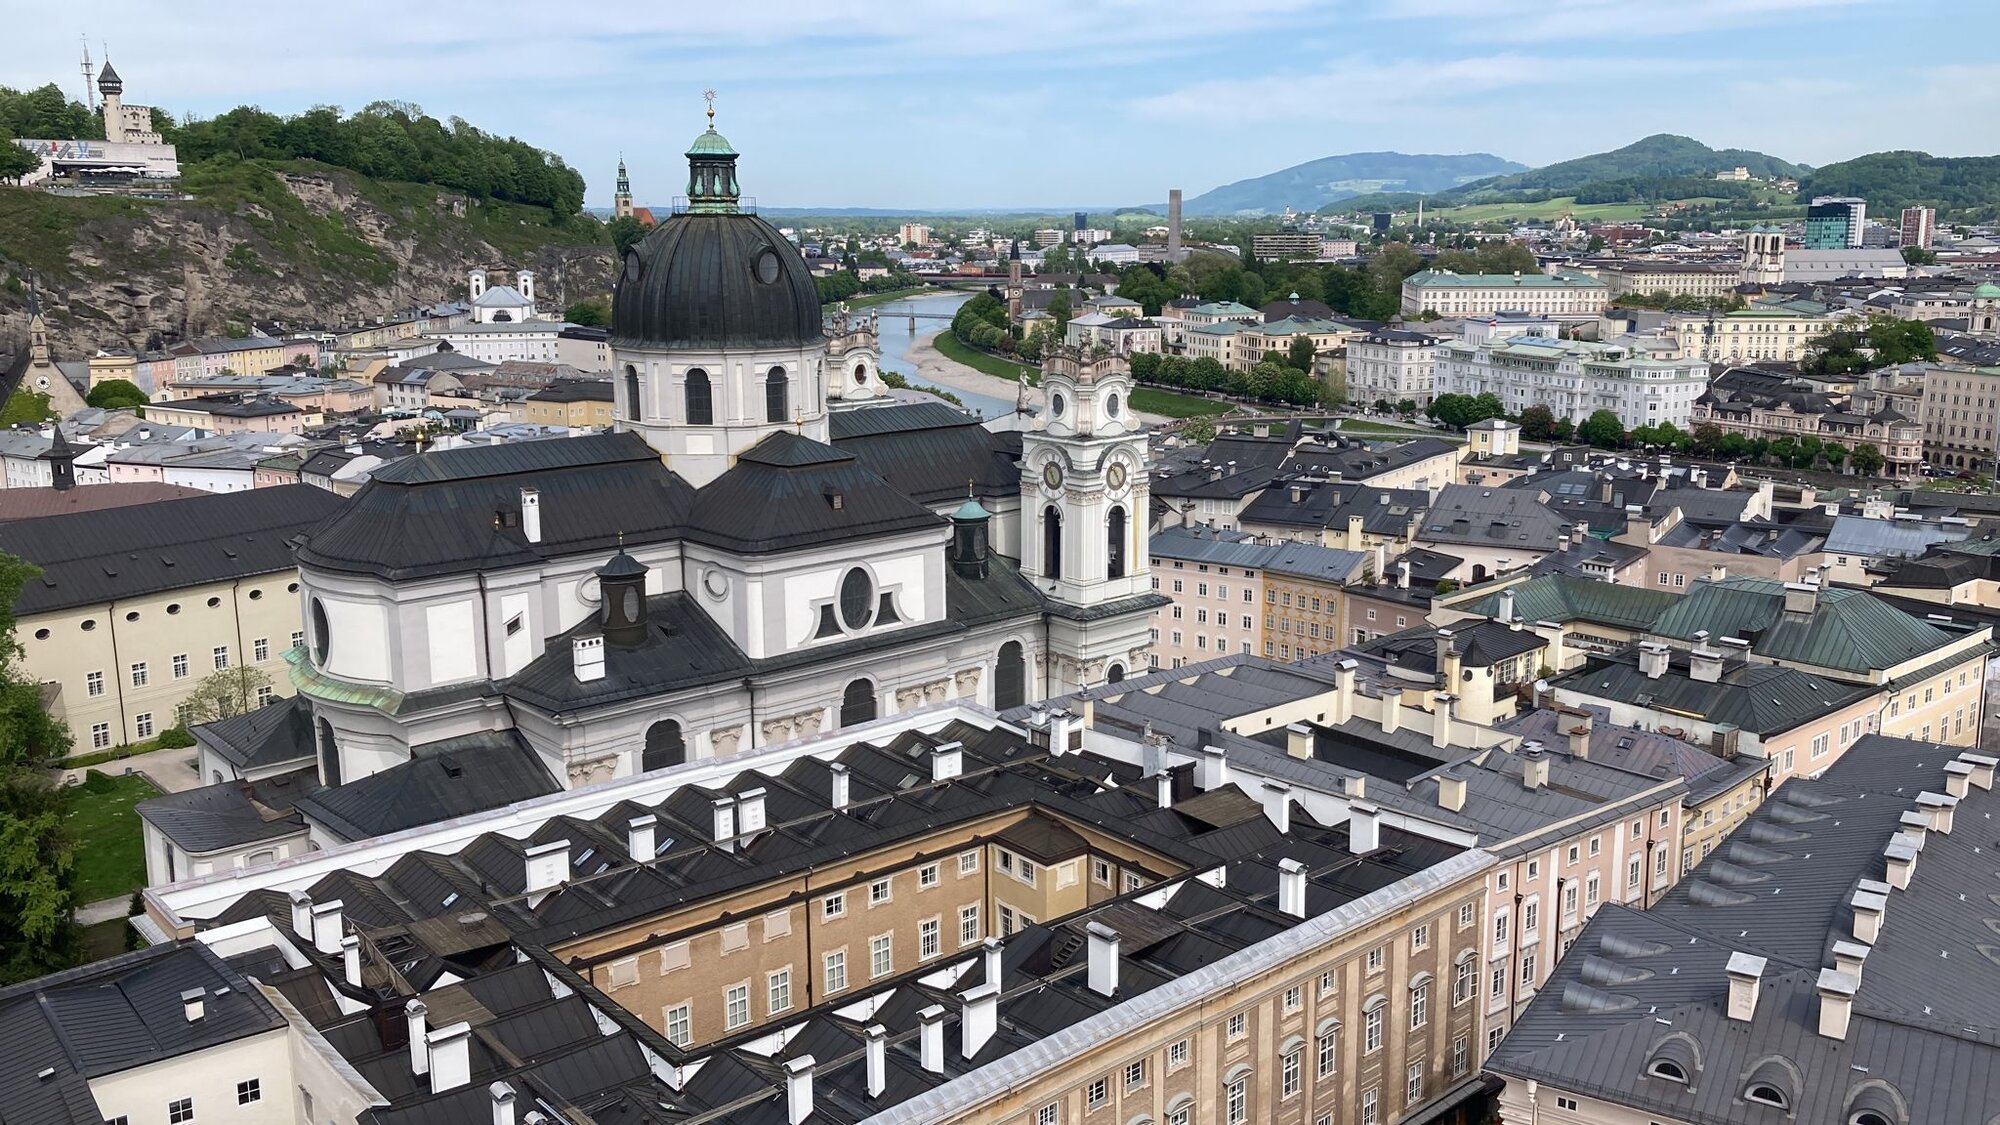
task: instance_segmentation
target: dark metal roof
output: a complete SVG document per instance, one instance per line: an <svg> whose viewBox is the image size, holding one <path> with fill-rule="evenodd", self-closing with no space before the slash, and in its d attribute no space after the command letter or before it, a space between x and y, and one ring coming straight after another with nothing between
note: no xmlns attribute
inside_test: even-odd
<svg viewBox="0 0 2000 1125"><path fill-rule="evenodd" d="M816 283L798 250L767 221L750 214L680 214L662 224L628 252L613 297L612 341L623 346L719 349L818 345L823 340L821 304ZM771 282L761 280L758 262L767 254L776 259Z"/></svg>
<svg viewBox="0 0 2000 1125"><path fill-rule="evenodd" d="M185 851L199 855L306 832L305 822L291 810L299 797L318 782L316 766L310 766L254 782L232 781L169 794L139 802L136 813Z"/></svg>
<svg viewBox="0 0 2000 1125"><path fill-rule="evenodd" d="M971 482L973 495L984 498L1017 496L1020 492L1019 445L984 429L975 418L944 403L918 404L839 412L831 415L832 444L854 455L856 462L920 504L933 505L965 497L967 482Z"/></svg>
<svg viewBox="0 0 2000 1125"><path fill-rule="evenodd" d="M289 570L295 565L289 540L347 505L343 497L303 484L186 498L172 503L66 514L0 525L0 552L20 556L42 569L42 575L25 585L15 605L16 613L32 614Z"/></svg>
<svg viewBox="0 0 2000 1125"><path fill-rule="evenodd" d="M334 788L324 788L298 799L295 806L311 820L343 840L363 839L449 819L552 793L562 788L515 731L488 732L416 747L411 761Z"/></svg>
<svg viewBox="0 0 2000 1125"><path fill-rule="evenodd" d="M694 495L686 538L751 555L946 526L946 521L856 462L854 455L782 430L739 454L735 465Z"/></svg>
<svg viewBox="0 0 2000 1125"><path fill-rule="evenodd" d="M244 772L312 758L314 752L310 708L302 697L290 696L235 716L196 726L191 730L197 741Z"/></svg>

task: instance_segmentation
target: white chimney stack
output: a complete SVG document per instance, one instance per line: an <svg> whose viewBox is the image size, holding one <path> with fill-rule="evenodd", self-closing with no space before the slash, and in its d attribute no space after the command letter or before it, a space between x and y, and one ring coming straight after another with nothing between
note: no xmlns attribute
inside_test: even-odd
<svg viewBox="0 0 2000 1125"><path fill-rule="evenodd" d="M1306 916L1306 866L1296 859L1287 858L1279 861L1278 904L1280 912L1302 920Z"/></svg>
<svg viewBox="0 0 2000 1125"><path fill-rule="evenodd" d="M1261 784L1265 799L1265 810L1277 831L1282 834L1290 833L1291 802L1292 786L1283 782L1266 779Z"/></svg>
<svg viewBox="0 0 2000 1125"><path fill-rule="evenodd" d="M180 997L183 1007L185 1021L190 1024L201 1022L205 1017L205 1002L206 992L203 987L181 992Z"/></svg>
<svg viewBox="0 0 2000 1125"><path fill-rule="evenodd" d="M1761 977L1767 962L1766 958L1735 950L1731 955L1726 966L1729 983L1727 1014L1732 1021L1749 1022L1754 1016L1761 984Z"/></svg>
<svg viewBox="0 0 2000 1125"><path fill-rule="evenodd" d="M427 1043L427 1006L419 999L413 998L405 1005L405 1012L411 1069L414 1075L421 1077L429 1073L430 1065Z"/></svg>
<svg viewBox="0 0 2000 1125"><path fill-rule="evenodd" d="M736 821L736 804L731 798L715 798L712 803L712 838L723 851L735 851L734 838L737 834Z"/></svg>
<svg viewBox="0 0 2000 1125"><path fill-rule="evenodd" d="M961 1016L961 1054L969 1060L988 1043L997 1030L997 1001L1002 989L996 982L985 982L964 992Z"/></svg>
<svg viewBox="0 0 2000 1125"><path fill-rule="evenodd" d="M335 900L311 906L312 926L312 935L315 948L321 953L332 955L340 952L340 940L344 933L342 900Z"/></svg>
<svg viewBox="0 0 2000 1125"><path fill-rule="evenodd" d="M982 963L984 980L996 983L1003 983L1002 942L997 938L989 936L982 941Z"/></svg>
<svg viewBox="0 0 2000 1125"><path fill-rule="evenodd" d="M1959 755L1959 759L1973 766L1973 771L1970 776L1970 784L1983 790L1992 790L1995 781L1996 767L2000 767L2000 758L1968 751Z"/></svg>
<svg viewBox="0 0 2000 1125"><path fill-rule="evenodd" d="M1871 951L1870 946L1848 941L1836 941L1832 947L1836 970L1845 975L1860 979L1866 960Z"/></svg>
<svg viewBox="0 0 2000 1125"><path fill-rule="evenodd" d="M933 748L931 756L932 778L933 782L940 782L961 776L962 770L962 742L952 741Z"/></svg>
<svg viewBox="0 0 2000 1125"><path fill-rule="evenodd" d="M515 1099L516 1095L514 1088L506 1082L496 1081L489 1085L492 1114L492 1125L515 1125L516 1119Z"/></svg>
<svg viewBox="0 0 2000 1125"><path fill-rule="evenodd" d="M359 988L362 982L360 940L357 935L349 934L341 939L341 945L344 979L350 987Z"/></svg>
<svg viewBox="0 0 2000 1125"><path fill-rule="evenodd" d="M1170 808L1173 802L1173 779L1171 773L1163 770L1156 777L1156 793L1158 808Z"/></svg>
<svg viewBox="0 0 2000 1125"><path fill-rule="evenodd" d="M539 489L525 488L520 490L521 524L524 537L528 543L539 544L542 540L542 532Z"/></svg>
<svg viewBox="0 0 2000 1125"><path fill-rule="evenodd" d="M1353 702L1358 662L1350 657L1336 663L1334 670L1334 687L1329 720L1331 724L1337 726L1349 720L1353 713Z"/></svg>
<svg viewBox="0 0 2000 1125"><path fill-rule="evenodd" d="M1357 801L1350 804L1350 818L1348 822L1351 854L1366 855L1380 848L1379 807L1369 802Z"/></svg>
<svg viewBox="0 0 2000 1125"><path fill-rule="evenodd" d="M1642 642L1638 647L1638 662L1641 673L1648 679L1658 679L1667 672L1670 660L1670 652L1666 645L1655 642Z"/></svg>
<svg viewBox="0 0 2000 1125"><path fill-rule="evenodd" d="M1286 746L1288 756L1297 759L1311 759L1314 755L1314 742L1312 730L1303 723L1291 723L1286 728Z"/></svg>
<svg viewBox="0 0 2000 1125"><path fill-rule="evenodd" d="M943 1022L946 1010L939 1005L931 1005L918 1012L920 1023L920 1063L925 1072L942 1075L944 1068Z"/></svg>
<svg viewBox="0 0 2000 1125"><path fill-rule="evenodd" d="M1455 812L1463 810L1466 801L1467 781L1463 778L1445 771L1437 776L1439 806L1444 809Z"/></svg>
<svg viewBox="0 0 2000 1125"><path fill-rule="evenodd" d="M850 799L850 774L849 767L842 763L835 762L828 765L830 780L830 808L837 810L846 809Z"/></svg>
<svg viewBox="0 0 2000 1125"><path fill-rule="evenodd" d="M1968 794L1974 767L1968 762L1961 760L1955 760L1944 765L1946 776L1946 793L1956 799L1962 799Z"/></svg>
<svg viewBox="0 0 2000 1125"><path fill-rule="evenodd" d="M1952 830L1955 807L1959 798L1950 795L1927 791L1919 794L1917 800L1920 811L1926 814L1929 820L1929 830L1948 835Z"/></svg>
<svg viewBox="0 0 2000 1125"><path fill-rule="evenodd" d="M427 1037L430 1060L430 1089L433 1094L440 1094L468 1085L471 1079L470 1046L471 1025L466 1022L458 1022L430 1032Z"/></svg>
<svg viewBox="0 0 2000 1125"><path fill-rule="evenodd" d="M1198 763L1200 788L1205 792L1216 790L1230 785L1230 770L1224 750L1220 746L1206 745L1200 748Z"/></svg>
<svg viewBox="0 0 2000 1125"><path fill-rule="evenodd" d="M1444 749L1450 746L1450 735L1455 696L1446 693L1437 693L1433 701L1434 705L1432 717L1432 741L1435 749Z"/></svg>
<svg viewBox="0 0 2000 1125"><path fill-rule="evenodd" d="M1851 1006L1859 985L1858 979L1835 969L1827 968L1821 970L1816 984L1820 1002L1818 1031L1821 1036L1838 1040L1845 1040L1851 1015Z"/></svg>
<svg viewBox="0 0 2000 1125"><path fill-rule="evenodd" d="M1116 993L1119 980L1120 938L1117 932L1099 922L1093 921L1086 926L1088 941L1088 985L1091 991L1101 996L1110 997Z"/></svg>
<svg viewBox="0 0 2000 1125"><path fill-rule="evenodd" d="M1919 851L1911 842L1899 836L1891 841L1884 850L1888 883L1897 890L1907 889L1913 875Z"/></svg>
<svg viewBox="0 0 2000 1125"><path fill-rule="evenodd" d="M869 1098L880 1098L886 1089L887 1070L886 1031L881 1024L871 1024L864 1030L866 1055L866 1087Z"/></svg>
<svg viewBox="0 0 2000 1125"><path fill-rule="evenodd" d="M605 641L602 635L575 638L573 642L573 673L578 682L591 682L603 679L605 675Z"/></svg>
<svg viewBox="0 0 2000 1125"><path fill-rule="evenodd" d="M1060 756L1071 752L1080 726L1078 717L1072 712L1066 709L1053 712L1049 720L1049 752L1051 756Z"/></svg>
<svg viewBox="0 0 2000 1125"><path fill-rule="evenodd" d="M566 882L570 868L569 857L570 841L564 839L527 847L524 851L525 893L534 894L550 890Z"/></svg>
<svg viewBox="0 0 2000 1125"><path fill-rule="evenodd" d="M767 826L765 800L767 791L760 786L739 794L736 799L736 825L738 833L745 836L764 830Z"/></svg>
<svg viewBox="0 0 2000 1125"><path fill-rule="evenodd" d="M1399 729L1401 718L1402 689L1398 686L1386 685L1380 689L1381 707L1381 729L1384 734L1393 734Z"/></svg>
<svg viewBox="0 0 2000 1125"><path fill-rule="evenodd" d="M312 942L314 938L312 907L313 901L309 893L301 892L292 892L289 897L291 912L291 925L296 936L307 942Z"/></svg>
<svg viewBox="0 0 2000 1125"><path fill-rule="evenodd" d="M789 1125L801 1125L814 1111L814 1083L815 1058L808 1054L784 1062L786 1089L787 1118Z"/></svg>
<svg viewBox="0 0 2000 1125"><path fill-rule="evenodd" d="M1541 744L1536 741L1530 741L1524 744L1522 752L1523 764L1523 783L1525 788L1531 791L1540 789L1548 784L1549 774L1549 762Z"/></svg>
<svg viewBox="0 0 2000 1125"><path fill-rule="evenodd" d="M627 847L629 856L634 862L645 863L657 857L656 833L657 819L655 814L648 813L632 818L628 823Z"/></svg>
<svg viewBox="0 0 2000 1125"><path fill-rule="evenodd" d="M1886 902L1886 898L1881 894L1858 889L1851 898L1854 914L1854 936L1857 941L1872 947L1879 937Z"/></svg>

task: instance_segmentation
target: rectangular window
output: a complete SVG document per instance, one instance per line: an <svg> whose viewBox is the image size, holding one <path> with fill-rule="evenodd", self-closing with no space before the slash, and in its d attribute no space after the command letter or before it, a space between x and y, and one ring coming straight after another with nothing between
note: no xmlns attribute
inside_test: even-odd
<svg viewBox="0 0 2000 1125"><path fill-rule="evenodd" d="M152 713L148 712L135 715L135 732L138 738L144 739L153 737L155 733L155 725Z"/></svg>
<svg viewBox="0 0 2000 1125"><path fill-rule="evenodd" d="M301 630L290 633L290 647L294 649L302 647L304 642L304 632Z"/></svg>
<svg viewBox="0 0 2000 1125"><path fill-rule="evenodd" d="M1061 1108L1060 1103L1051 1103L1040 1108L1037 1112L1036 1125L1060 1125L1061 1119Z"/></svg>
<svg viewBox="0 0 2000 1125"><path fill-rule="evenodd" d="M189 662L187 654L176 654L171 658L173 679L185 679L189 674Z"/></svg>
<svg viewBox="0 0 2000 1125"><path fill-rule="evenodd" d="M1247 1015L1241 1011L1228 1016L1226 1028L1226 1039L1233 1040L1240 1038L1247 1032Z"/></svg>
<svg viewBox="0 0 2000 1125"><path fill-rule="evenodd" d="M960 854L958 858L958 871L961 876L974 873L979 870L979 851L969 851Z"/></svg>
<svg viewBox="0 0 2000 1125"><path fill-rule="evenodd" d="M1468 1038L1459 1035L1454 1041L1452 1051L1452 1077L1462 1077L1467 1071L1469 1064L1469 1057Z"/></svg>
<svg viewBox="0 0 2000 1125"><path fill-rule="evenodd" d="M1430 942L1430 926L1426 924L1415 927L1411 936L1411 946L1413 952L1420 952L1428 949Z"/></svg>
<svg viewBox="0 0 2000 1125"><path fill-rule="evenodd" d="M879 977L887 975L893 971L892 934L876 935L870 939L871 965L871 977Z"/></svg>
<svg viewBox="0 0 2000 1125"><path fill-rule="evenodd" d="M274 697L274 691L269 685L259 685L256 691L256 698L257 706L261 707L271 702Z"/></svg>
<svg viewBox="0 0 2000 1125"><path fill-rule="evenodd" d="M261 1100L261 1084L260 1079L252 1078L237 1083L237 1096L239 1105L247 1105Z"/></svg>
<svg viewBox="0 0 2000 1125"><path fill-rule="evenodd" d="M135 662L130 665L130 682L133 687L146 687L149 680L148 666L146 662Z"/></svg>
<svg viewBox="0 0 2000 1125"><path fill-rule="evenodd" d="M822 900L823 918L831 919L840 917L844 915L844 893L829 894Z"/></svg>
<svg viewBox="0 0 2000 1125"><path fill-rule="evenodd" d="M1598 904L1600 896L1600 881L1598 873L1592 871L1586 880L1586 907L1593 907Z"/></svg>
<svg viewBox="0 0 2000 1125"><path fill-rule="evenodd" d="M768 1013L775 1014L791 1009L791 993L790 968L784 968L767 974L768 996Z"/></svg>
<svg viewBox="0 0 2000 1125"><path fill-rule="evenodd" d="M1469 959L1459 963L1455 968L1453 998L1453 1004L1460 1004L1472 998L1475 987L1475 975L1474 962Z"/></svg>
<svg viewBox="0 0 2000 1125"><path fill-rule="evenodd" d="M678 1047L686 1048L691 1042L691 1012L690 1005L684 1003L667 1008L665 1018L667 1038Z"/></svg>
<svg viewBox="0 0 2000 1125"><path fill-rule="evenodd" d="M105 749L110 747L111 743L110 727L108 723L96 723L91 725L91 741L93 749Z"/></svg>
<svg viewBox="0 0 2000 1125"><path fill-rule="evenodd" d="M179 1098L169 1102L169 1125L182 1125L187 1122L192 1122L195 1117L192 1098Z"/></svg>
<svg viewBox="0 0 2000 1125"><path fill-rule="evenodd" d="M1363 1093L1361 1105L1361 1125L1379 1125L1378 1094L1376 1090L1371 1089Z"/></svg>
<svg viewBox="0 0 2000 1125"><path fill-rule="evenodd" d="M845 950L829 952L824 958L824 992L831 993L841 991L847 987L847 980Z"/></svg>
<svg viewBox="0 0 2000 1125"><path fill-rule="evenodd" d="M940 870L937 864L933 863L919 867L919 889L929 889L940 884Z"/></svg>
<svg viewBox="0 0 2000 1125"><path fill-rule="evenodd" d="M1188 1039L1180 1039L1169 1045L1168 1060L1170 1067L1179 1067L1188 1064L1190 1047Z"/></svg>
<svg viewBox="0 0 2000 1125"><path fill-rule="evenodd" d="M940 952L940 921L934 918L921 921L919 929L919 958L928 959L938 956Z"/></svg>
<svg viewBox="0 0 2000 1125"><path fill-rule="evenodd" d="M1247 1103L1247 1078L1243 1078L1226 1084L1226 1125L1247 1125L1249 1118Z"/></svg>
<svg viewBox="0 0 2000 1125"><path fill-rule="evenodd" d="M105 692L104 675L103 671L91 671L86 674L86 691L88 696L93 697L102 696Z"/></svg>
<svg viewBox="0 0 2000 1125"><path fill-rule="evenodd" d="M887 879L871 882L869 895L870 907L891 901L891 882Z"/></svg>
<svg viewBox="0 0 2000 1125"><path fill-rule="evenodd" d="M1421 1061L1410 1063L1407 1070L1406 1093L1406 1105L1413 1106L1422 1100L1424 1085L1424 1064Z"/></svg>
<svg viewBox="0 0 2000 1125"><path fill-rule="evenodd" d="M738 985L726 989L725 997L726 1027L733 1030L749 1023L748 985Z"/></svg>
<svg viewBox="0 0 2000 1125"><path fill-rule="evenodd" d="M1536 972L1536 955L1532 950L1522 955L1520 967L1520 978L1523 988L1532 988L1535 982Z"/></svg>
<svg viewBox="0 0 2000 1125"><path fill-rule="evenodd" d="M1291 986L1284 991L1283 1002L1284 1011L1288 1013L1296 1012L1302 1007L1303 997L1302 989L1297 986Z"/></svg>
<svg viewBox="0 0 2000 1125"><path fill-rule="evenodd" d="M1410 1012L1410 1025L1413 1029L1422 1027L1427 1022L1428 1012L1428 982L1423 982L1411 987Z"/></svg>
<svg viewBox="0 0 2000 1125"><path fill-rule="evenodd" d="M1364 1054L1371 1054L1382 1047L1383 1031L1383 1006L1379 1005L1364 1013Z"/></svg>
<svg viewBox="0 0 2000 1125"><path fill-rule="evenodd" d="M1288 1098L1300 1092L1301 1082L1302 1049L1295 1049L1283 1054L1281 1061L1281 1096Z"/></svg>
<svg viewBox="0 0 2000 1125"><path fill-rule="evenodd" d="M269 660L269 643L268 638L256 638L253 642L253 659L258 662L263 662Z"/></svg>
<svg viewBox="0 0 2000 1125"><path fill-rule="evenodd" d="M1317 1076L1324 1079L1335 1072L1337 1061L1337 1031L1331 1030L1317 1038Z"/></svg>
<svg viewBox="0 0 2000 1125"><path fill-rule="evenodd" d="M1384 947L1376 947L1367 952L1365 960L1367 972L1371 974L1382 971L1384 964Z"/></svg>
<svg viewBox="0 0 2000 1125"><path fill-rule="evenodd" d="M959 938L961 946L970 945L980 940L981 932L978 903L961 906L959 913Z"/></svg>
<svg viewBox="0 0 2000 1125"><path fill-rule="evenodd" d="M228 646L216 646L212 651L213 665L215 669L220 670L228 668L230 664L229 651Z"/></svg>
<svg viewBox="0 0 2000 1125"><path fill-rule="evenodd" d="M1460 906L1458 911L1457 928L1462 929L1472 926L1475 916L1475 908L1473 904L1467 903Z"/></svg>
<svg viewBox="0 0 2000 1125"><path fill-rule="evenodd" d="M1127 1064L1124 1074L1124 1084L1127 1091L1135 1090L1145 1085L1146 1078L1146 1062L1142 1059Z"/></svg>

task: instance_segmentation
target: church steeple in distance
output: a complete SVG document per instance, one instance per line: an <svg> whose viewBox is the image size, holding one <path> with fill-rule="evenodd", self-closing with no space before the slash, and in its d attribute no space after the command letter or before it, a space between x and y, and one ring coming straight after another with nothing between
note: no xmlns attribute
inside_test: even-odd
<svg viewBox="0 0 2000 1125"><path fill-rule="evenodd" d="M707 103L708 129L694 140L686 154L689 160L688 212L698 214L739 214L740 189L736 177L737 152L714 127L714 90L706 90L703 95Z"/></svg>
<svg viewBox="0 0 2000 1125"><path fill-rule="evenodd" d="M618 165L614 198L614 217L628 217L633 215L634 211L630 186L626 165L621 155Z"/></svg>

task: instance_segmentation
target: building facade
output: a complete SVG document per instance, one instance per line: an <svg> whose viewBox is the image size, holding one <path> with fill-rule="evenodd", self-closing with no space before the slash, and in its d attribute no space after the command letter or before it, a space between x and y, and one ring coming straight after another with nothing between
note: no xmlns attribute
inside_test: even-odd
<svg viewBox="0 0 2000 1125"><path fill-rule="evenodd" d="M1486 316L1504 310L1520 311L1561 320L1593 319L1603 312L1612 297L1611 287L1602 280L1581 273L1465 275L1446 270L1424 270L1404 280L1401 292L1401 310L1407 317L1429 311L1447 317Z"/></svg>
<svg viewBox="0 0 2000 1125"><path fill-rule="evenodd" d="M1408 399L1423 407L1432 400L1438 338L1420 332L1385 328L1348 339L1346 374L1349 400L1356 403L1388 402L1392 404Z"/></svg>
<svg viewBox="0 0 2000 1125"><path fill-rule="evenodd" d="M1706 362L1637 351L1621 345L1536 337L1511 337L1474 344L1453 341L1438 345L1436 393L1495 394L1513 415L1533 405L1547 406L1556 416L1579 424L1600 409L1615 413L1628 429L1670 422L1685 429L1690 425L1694 400L1706 386L1708 370Z"/></svg>
<svg viewBox="0 0 2000 1125"><path fill-rule="evenodd" d="M1668 317L1666 332L1678 342L1683 355L1715 362L1740 363L1762 360L1796 362L1807 357L1815 339L1833 327L1833 317L1773 308L1750 308L1719 313L1673 314Z"/></svg>

